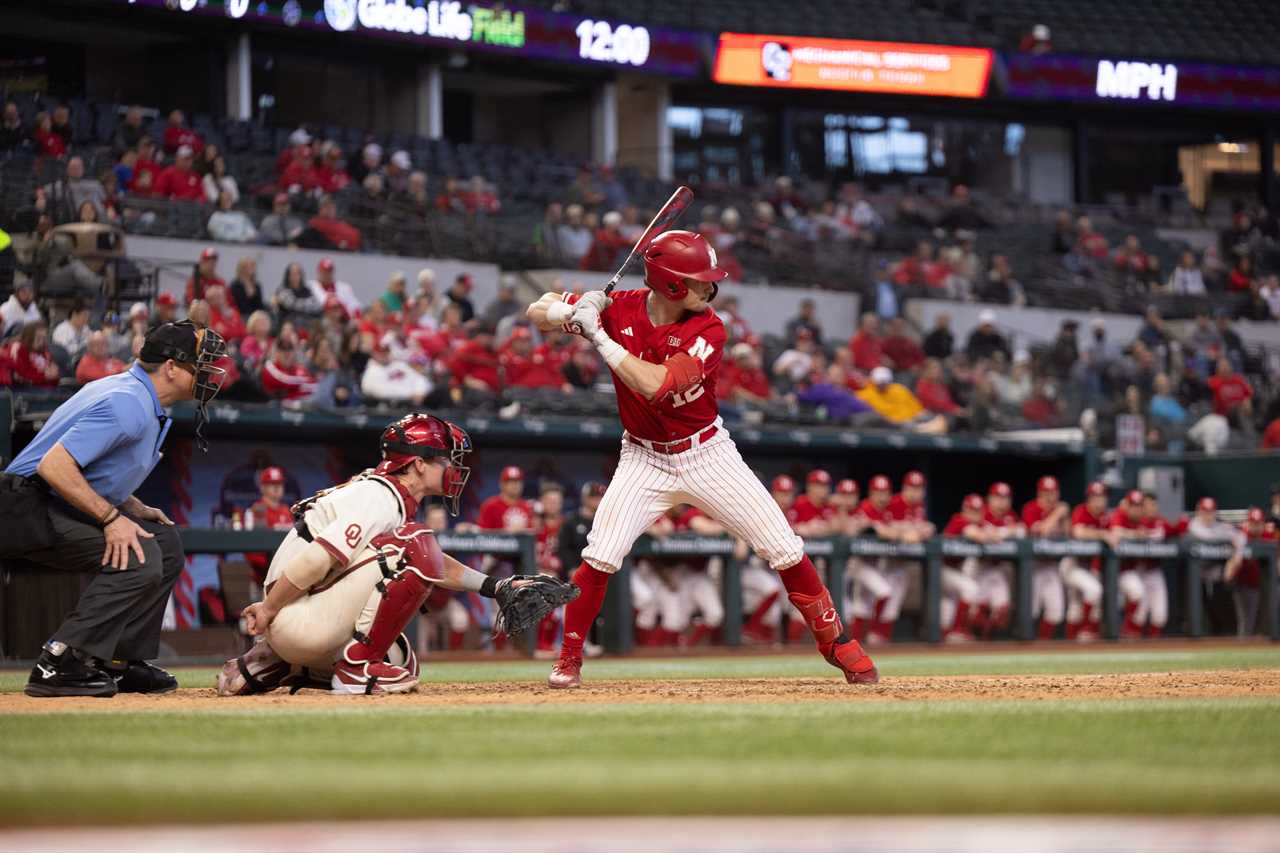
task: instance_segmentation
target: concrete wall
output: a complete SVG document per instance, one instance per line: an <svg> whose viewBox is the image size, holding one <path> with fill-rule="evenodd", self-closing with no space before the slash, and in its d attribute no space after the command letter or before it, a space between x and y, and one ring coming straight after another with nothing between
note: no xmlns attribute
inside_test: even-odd
<svg viewBox="0 0 1280 853"><path fill-rule="evenodd" d="M399 257L370 254L353 254L235 244L211 244L198 241L130 236L127 243L129 256L161 264L160 290L181 296L195 260L205 246L216 245L219 255L218 274L228 281L234 276L235 267L241 256L250 255L258 260L259 278L268 297L278 288L288 263L301 262L309 278L314 278L316 266L321 258L328 257L334 260L338 278L351 284L360 300L366 304L383 293L392 272L399 270L408 274L410 290L415 287L417 271L428 266L436 272L437 293L443 292L460 272L469 272L475 281L472 299L479 311L495 297L499 273L497 265L448 260Z"/></svg>
<svg viewBox="0 0 1280 853"><path fill-rule="evenodd" d="M756 334L782 334L788 321L797 315L800 300L807 298L814 300L826 335L834 342L841 342L852 336L859 312L859 297L849 294L790 287L739 284L730 282L720 287L720 296L731 295L738 297L740 312ZM539 270L527 274L545 292L557 278L567 290L601 288L607 279L606 274L567 270ZM623 278L618 287L624 290L645 286L640 275L628 275Z"/></svg>

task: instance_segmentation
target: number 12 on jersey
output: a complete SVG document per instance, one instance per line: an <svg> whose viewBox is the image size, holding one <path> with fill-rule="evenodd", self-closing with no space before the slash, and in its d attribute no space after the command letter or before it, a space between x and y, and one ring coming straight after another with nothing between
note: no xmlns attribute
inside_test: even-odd
<svg viewBox="0 0 1280 853"><path fill-rule="evenodd" d="M673 408L679 408L701 397L705 390L700 382L683 393L673 391L671 398ZM698 336L688 350L689 354L697 358L704 364L713 352L713 348L703 337Z"/></svg>

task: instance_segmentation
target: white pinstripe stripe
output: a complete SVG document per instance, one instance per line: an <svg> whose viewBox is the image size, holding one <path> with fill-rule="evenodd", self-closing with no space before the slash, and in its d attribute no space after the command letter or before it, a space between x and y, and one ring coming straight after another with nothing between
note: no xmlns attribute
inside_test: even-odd
<svg viewBox="0 0 1280 853"><path fill-rule="evenodd" d="M588 544L583 553L583 559L598 570L611 573L616 572L638 537L674 503L675 472L664 470L665 457L625 441L618 468L603 497L588 537Z"/></svg>

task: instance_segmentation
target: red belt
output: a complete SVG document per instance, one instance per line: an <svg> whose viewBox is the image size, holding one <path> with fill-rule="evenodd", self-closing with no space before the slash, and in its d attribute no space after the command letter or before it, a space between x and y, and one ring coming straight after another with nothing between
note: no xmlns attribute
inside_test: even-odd
<svg viewBox="0 0 1280 853"><path fill-rule="evenodd" d="M636 438L628 433L626 438L633 443L660 454L667 455L672 455L684 452L692 448L694 443L692 437L670 442L652 442ZM696 435L699 444L704 443L716 434L718 427L713 425Z"/></svg>

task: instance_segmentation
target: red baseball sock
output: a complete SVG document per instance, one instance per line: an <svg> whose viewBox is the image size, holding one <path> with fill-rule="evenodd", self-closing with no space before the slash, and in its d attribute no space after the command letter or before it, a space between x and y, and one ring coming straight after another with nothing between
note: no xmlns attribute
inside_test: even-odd
<svg viewBox="0 0 1280 853"><path fill-rule="evenodd" d="M1042 640L1052 640L1057 630L1057 624L1051 623L1042 618L1038 631L1038 638Z"/></svg>
<svg viewBox="0 0 1280 853"><path fill-rule="evenodd" d="M796 593L811 596L820 596L826 588L811 561L809 557L805 554L798 563L779 572L784 587L789 594Z"/></svg>
<svg viewBox="0 0 1280 853"><path fill-rule="evenodd" d="M571 579L581 590L580 596L566 606L564 620L564 635L561 654L565 656L581 655L583 645L591 626L595 620L602 605L609 580L611 574L597 570L583 562L574 573Z"/></svg>

